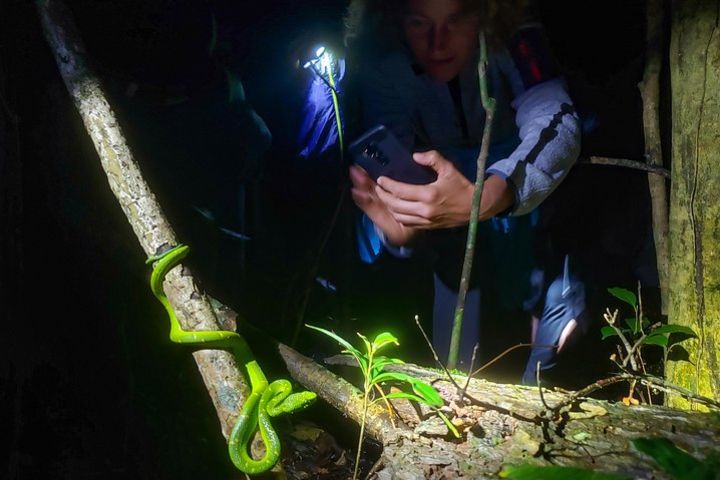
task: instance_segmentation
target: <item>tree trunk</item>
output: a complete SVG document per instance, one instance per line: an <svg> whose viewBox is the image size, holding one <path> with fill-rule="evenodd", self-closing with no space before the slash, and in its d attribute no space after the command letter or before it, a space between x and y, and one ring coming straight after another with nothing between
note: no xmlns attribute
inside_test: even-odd
<svg viewBox="0 0 720 480"><path fill-rule="evenodd" d="M670 381L703 395L717 399L720 395L720 167L720 36L720 0L701 0L690 2L678 0L673 3L672 35L670 51L673 122L672 152L673 156L670 225L670 271L669 318L671 322L692 327L698 335L699 339L687 342L691 362L669 362L666 373ZM673 405L689 407L687 402L679 401Z"/></svg>
<svg viewBox="0 0 720 480"><path fill-rule="evenodd" d="M94 144L111 188L147 256L156 255L177 244L174 232L143 177L96 77L84 57L85 48L76 30L69 11L60 0L38 0L37 5L44 32L66 86ZM223 434L227 437L231 431L240 409L249 391L248 386L239 371L232 353L221 350L204 349L192 353L217 412ZM208 299L198 288L190 272L179 265L168 273L164 285L167 296L174 309L183 328L187 330L222 330Z"/></svg>

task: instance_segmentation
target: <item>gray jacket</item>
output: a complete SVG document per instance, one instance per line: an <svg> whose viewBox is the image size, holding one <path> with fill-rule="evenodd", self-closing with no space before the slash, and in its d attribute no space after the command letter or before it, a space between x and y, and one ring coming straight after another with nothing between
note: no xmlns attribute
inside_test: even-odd
<svg viewBox="0 0 720 480"><path fill-rule="evenodd" d="M539 25L529 24L519 31L519 38L526 43L492 51L489 56L488 83L490 95L496 99L497 105L486 175L500 175L514 187L516 201L508 214L513 215L527 214L540 204L562 181L578 157L580 150L580 123L562 79L553 72L541 71L546 62L543 57L534 65L530 65L543 47L531 44L537 36ZM438 150L455 163L468 178L474 180L476 158L485 121L485 114L480 100L476 62L471 62L459 75L459 85L463 119L455 106L448 84L435 82L414 65L408 51L395 51L378 60L375 67L363 71L360 86L363 109L362 117L365 128L383 124L393 131L410 151L416 151L430 148ZM530 41L530 55L513 54L514 50L528 53L527 41Z"/></svg>

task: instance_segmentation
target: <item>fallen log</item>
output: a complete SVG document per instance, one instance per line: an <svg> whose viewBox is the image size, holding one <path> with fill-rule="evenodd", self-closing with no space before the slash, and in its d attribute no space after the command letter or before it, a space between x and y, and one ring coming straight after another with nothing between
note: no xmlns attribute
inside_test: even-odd
<svg viewBox="0 0 720 480"><path fill-rule="evenodd" d="M430 382L448 402L445 410L463 436L460 440L451 438L446 427L432 412L413 408L393 400L401 420L393 427L385 410L379 407L369 413L369 434L383 444L382 466L373 478L382 479L496 478L504 466L522 464L571 466L616 473L639 479L667 479L651 458L631 447L632 439L648 437L664 437L699 459L704 459L720 450L720 416L715 413L692 413L659 406L632 406L586 398L577 398L554 419L547 414L549 406L561 405L573 392L543 389L544 403L537 387L498 384L478 379L470 379L464 403L458 403L457 387L440 372L410 364L391 367ZM317 392L321 398L356 422L359 418L360 393L357 389L322 366L284 345L278 344L278 350L292 376L306 388ZM457 374L454 382L464 386L467 377Z"/></svg>

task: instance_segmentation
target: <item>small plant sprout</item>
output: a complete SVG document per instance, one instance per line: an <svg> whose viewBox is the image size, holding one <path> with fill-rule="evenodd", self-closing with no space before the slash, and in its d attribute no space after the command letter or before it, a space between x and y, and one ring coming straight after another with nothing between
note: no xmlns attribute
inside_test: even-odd
<svg viewBox="0 0 720 480"><path fill-rule="evenodd" d="M611 355L610 359L624 372L646 375L645 362L643 358L643 349L648 346L660 346L663 350L663 365L669 360L689 361L689 353L679 344L690 338L697 338L697 334L689 327L672 324L663 325L659 322L652 324L643 314L640 285L638 283L638 295L624 288L608 288L610 294L633 308L634 316L626 318L620 323L617 318L619 313L618 309L611 311L608 307L603 315L607 325L601 328L602 340L617 336L621 344L617 346L617 354ZM635 382L632 380L628 396L623 398L625 405L638 404L638 400L634 398ZM650 396L648 391L648 401Z"/></svg>
<svg viewBox="0 0 720 480"><path fill-rule="evenodd" d="M356 360L363 376L363 397L361 426L358 443L353 479L357 478L368 407L374 403L383 400L387 405L392 419L392 410L388 399L405 399L426 405L433 409L445 423L456 438L460 437L456 428L439 409L445 403L435 388L415 377L401 372L384 371L388 365L405 363L402 360L379 355L379 351L390 345L399 345L398 339L388 332L380 333L371 341L361 333L357 334L364 344L366 352L362 352L347 341L333 332L311 325L305 325L332 338L344 348L342 352L350 355ZM409 391L398 391L387 393L380 387L389 385L410 387ZM380 396L375 396L376 391Z"/></svg>

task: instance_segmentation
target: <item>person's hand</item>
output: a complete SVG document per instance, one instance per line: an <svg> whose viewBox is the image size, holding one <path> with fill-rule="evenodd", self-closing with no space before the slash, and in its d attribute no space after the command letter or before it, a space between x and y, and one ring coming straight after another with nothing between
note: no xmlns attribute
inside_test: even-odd
<svg viewBox="0 0 720 480"><path fill-rule="evenodd" d="M412 156L417 163L431 167L437 174L437 181L426 185L413 185L399 182L383 176L378 179L377 196L387 207L395 220L405 226L418 229L437 229L454 227L468 224L470 217L474 185L448 160L435 150L421 153L416 153ZM491 176L485 181L480 208L479 220L484 220L510 207L514 201L512 192L503 178Z"/></svg>
<svg viewBox="0 0 720 480"><path fill-rule="evenodd" d="M392 244L398 246L402 246L406 244L413 238L416 233L415 229L404 225L397 221L390 212L387 207L378 197L376 192L377 188L376 184L369 176L365 170L358 166L354 165L350 167L350 178L353 184L352 193L353 200L356 204L385 235L387 240Z"/></svg>

